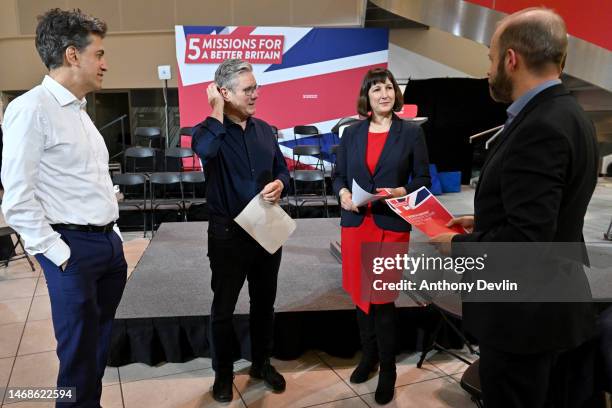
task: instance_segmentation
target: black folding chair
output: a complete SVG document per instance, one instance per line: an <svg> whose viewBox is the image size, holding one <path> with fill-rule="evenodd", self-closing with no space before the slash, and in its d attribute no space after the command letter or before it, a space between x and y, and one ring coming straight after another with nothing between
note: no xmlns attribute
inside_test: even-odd
<svg viewBox="0 0 612 408"><path fill-rule="evenodd" d="M146 237L146 229L147 225L146 220L147 196L147 180L145 175L132 173L124 173L122 174L115 174L112 178L113 184L123 187L124 200L118 203L119 209L122 210L126 210L134 208L143 213L143 237ZM136 187L141 185L142 189L142 199L130 198L129 197L131 193L127 191L127 187Z"/></svg>
<svg viewBox="0 0 612 408"><path fill-rule="evenodd" d="M310 202L320 202L324 205L326 217L329 217L325 182L325 178L323 172L318 170L295 170L293 173L293 178L294 200L296 208L296 215L299 219L299 208Z"/></svg>
<svg viewBox="0 0 612 408"><path fill-rule="evenodd" d="M183 158L195 158L194 153L191 148L185 147L173 147L165 150L164 155L164 167L165 171L174 171L174 169L170 169L168 165L168 159L176 159L174 164L178 163L177 171L184 171L183 162Z"/></svg>
<svg viewBox="0 0 612 408"><path fill-rule="evenodd" d="M181 173L181 180L183 187L183 192L184 198L183 202L184 216L185 221L187 221L187 207L196 204L201 204L206 203L206 197L197 197L196 191L198 190L198 185L202 186L202 190L204 190L205 182L205 176L203 172L199 171L194 171L192 172L185 172ZM188 197L187 189L189 189L191 193L191 197Z"/></svg>
<svg viewBox="0 0 612 408"><path fill-rule="evenodd" d="M335 144L330 147L330 153L333 158L333 160L331 163L331 176L333 182L333 177L335 170L336 167L337 151L339 147L339 145L337 144Z"/></svg>
<svg viewBox="0 0 612 408"><path fill-rule="evenodd" d="M477 353L467 338L461 331L450 319L450 317L460 320L462 319L462 302L460 294L450 294L443 296L435 297L429 300L429 306L433 308L438 312L440 317L434 329L431 333L427 342L424 346L419 360L417 363L417 368L421 368L429 352L435 350L446 353L460 360L468 365L473 363L460 355L440 345L437 340L439 334L444 326L449 327L453 332L459 336L463 343L473 355Z"/></svg>
<svg viewBox="0 0 612 408"><path fill-rule="evenodd" d="M299 125L294 127L294 141L297 146L303 146L303 144L299 143L297 136L315 136L317 139L318 148L322 149L321 136L317 127L312 125Z"/></svg>
<svg viewBox="0 0 612 408"><path fill-rule="evenodd" d="M339 137L343 130L345 128L351 125L356 122L359 122L359 119L352 117L347 117L340 119L334 126L331 130L331 132L335 134Z"/></svg>
<svg viewBox="0 0 612 408"><path fill-rule="evenodd" d="M156 147L162 148L165 146L162 142L163 137L162 137L160 128L154 127L137 127L134 131L135 140L144 139L148 143L148 147L153 147L153 141L157 141L159 146Z"/></svg>
<svg viewBox="0 0 612 408"><path fill-rule="evenodd" d="M4 267L8 267L9 262L20 259L26 259L32 271L36 271L35 270L34 264L25 250L19 234L15 230L8 226L2 226L0 229L0 237L6 237L11 241L12 249L10 252L12 254L7 259L0 261L0 264L3 264ZM21 247L22 253L20 254L16 253L17 247ZM15 239L12 239L14 235Z"/></svg>
<svg viewBox="0 0 612 408"><path fill-rule="evenodd" d="M279 137L279 132L277 127L272 125L270 126L272 130L273 135L276 137L277 140Z"/></svg>
<svg viewBox="0 0 612 408"><path fill-rule="evenodd" d="M323 162L321 158L321 148L316 145L299 145L292 148L292 158L294 162L294 169L299 170L301 166L309 164L307 163L302 163L301 158L304 156L316 157L317 161L314 167L317 169L320 167L322 173L324 170Z"/></svg>
<svg viewBox="0 0 612 408"><path fill-rule="evenodd" d="M128 173L129 163L126 159L131 159L133 164L132 171L130 172L136 173L144 170L144 172L152 172L156 171L156 151L154 148L148 147L133 146L125 150L126 163L126 167L125 171ZM138 162L142 163L144 160L148 160L151 165L138 167Z"/></svg>
<svg viewBox="0 0 612 408"><path fill-rule="evenodd" d="M472 400L478 408L483 408L484 406L482 399L482 392L480 379L479 372L479 359L477 359L469 366L463 374L461 378L460 383L461 387L469 394Z"/></svg>
<svg viewBox="0 0 612 408"><path fill-rule="evenodd" d="M152 216L151 227L152 231L152 235L154 235L155 227L155 213L157 209L162 206L172 208L177 207L179 213L182 211L184 198L181 180L181 173L177 172L162 172L160 173L153 173L149 175L150 191ZM178 184L180 196L175 198L160 198L156 197L156 186L160 186L163 188L165 197L166 187Z"/></svg>
<svg viewBox="0 0 612 408"><path fill-rule="evenodd" d="M183 163L182 171L193 171L199 169L199 160L194 152L191 162L187 164L187 166ZM183 127L179 129L180 141L181 144L184 136L189 139L189 147L191 144L191 140L193 131L193 127ZM198 166L195 165L198 164Z"/></svg>

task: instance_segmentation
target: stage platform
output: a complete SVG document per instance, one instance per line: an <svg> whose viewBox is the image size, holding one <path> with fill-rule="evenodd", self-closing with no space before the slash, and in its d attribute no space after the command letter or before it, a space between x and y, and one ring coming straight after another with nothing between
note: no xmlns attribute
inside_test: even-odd
<svg viewBox="0 0 612 408"><path fill-rule="evenodd" d="M110 365L115 366L138 362L152 365L162 362L183 362L198 357L209 357L209 349L207 328L212 297L209 262L206 256L206 222L162 223L130 278L117 313L111 348ZM278 281L278 293L276 303L275 356L284 359L295 359L307 349L319 349L333 355L345 357L351 356L360 348L353 304L341 288L341 266L329 251L330 242L340 240L339 218L309 218L296 220L299 226L285 246ZM398 341L401 350L411 351L420 349L424 339L440 317L429 307L420 307L403 293L398 301ZM603 240L603 234L610 221L610 204L612 200L612 180L601 177L585 218L584 234L587 247L610 249L612 242ZM246 284L238 301L235 314L236 358L248 358L248 301ZM438 197L451 213L457 215L473 213L474 189L463 185L461 193L444 194ZM426 242L426 238L416 230L411 235L411 243ZM442 340L447 335L447 345L462 347L455 337L442 333Z"/></svg>
<svg viewBox="0 0 612 408"><path fill-rule="evenodd" d="M210 288L211 273L206 253L207 243L207 222L163 223L128 281L116 318L111 349L110 365L116 366L137 362L156 364L163 361L180 362L209 355L207 326L213 294ZM318 219L298 219L296 231L284 246L276 299L275 356L286 359L295 358L308 349L317 348L337 356L350 356L360 348L354 306L346 293L342 290L341 265L330 253L330 243L340 239L339 218ZM397 301L399 338L402 349L418 350L425 331L429 329L433 313L416 303L402 292ZM249 358L248 341L248 291L245 283L235 310L236 358Z"/></svg>

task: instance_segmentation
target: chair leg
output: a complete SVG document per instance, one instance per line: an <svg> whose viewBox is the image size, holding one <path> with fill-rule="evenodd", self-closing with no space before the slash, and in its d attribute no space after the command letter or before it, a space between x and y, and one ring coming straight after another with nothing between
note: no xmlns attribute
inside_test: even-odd
<svg viewBox="0 0 612 408"><path fill-rule="evenodd" d="M296 212L296 218L299 218L299 213L298 196L297 183L295 179L295 173L294 175L293 183L294 185L294 193ZM296 171L294 167L294 172Z"/></svg>
<svg viewBox="0 0 612 408"><path fill-rule="evenodd" d="M606 233L604 233L604 239L612 241L612 220L611 220L608 228Z"/></svg>
<svg viewBox="0 0 612 408"><path fill-rule="evenodd" d="M471 397L472 400L478 408L484 408L484 406L481 401L477 398L475 397Z"/></svg>
<svg viewBox="0 0 612 408"><path fill-rule="evenodd" d="M155 206L153 201L152 200L151 207L151 234L152 238L154 237L155 233L154 226L155 228Z"/></svg>
<svg viewBox="0 0 612 408"><path fill-rule="evenodd" d="M146 230L147 226L146 219L146 204L143 210L143 238L146 238Z"/></svg>
<svg viewBox="0 0 612 408"><path fill-rule="evenodd" d="M29 264L32 271L35 271L35 267L32 261L26 251L21 241L21 239L19 235L17 235L17 243L21 248L26 259Z"/></svg>
<svg viewBox="0 0 612 408"><path fill-rule="evenodd" d="M323 178L322 182L323 186L323 191L322 191L326 218L329 218L328 205L327 201L326 188L325 177L323 173Z"/></svg>
<svg viewBox="0 0 612 408"><path fill-rule="evenodd" d="M440 313L444 321L461 339L464 345L468 348L469 352L473 355L478 354L474 349L469 341L463 333L454 325L442 311L440 311Z"/></svg>
<svg viewBox="0 0 612 408"><path fill-rule="evenodd" d="M19 243L21 246L22 251L23 249L23 254L30 265L30 270L31 268L33 273L36 269L34 266L34 264L30 258L30 257L21 243L21 239Z"/></svg>
<svg viewBox="0 0 612 408"><path fill-rule="evenodd" d="M421 368L429 352L435 349L436 342L438 334L441 329L443 325L443 321L444 320L440 319L437 324L434 330L428 340L427 338L428 343L423 345L423 349L419 360L416 366L417 368Z"/></svg>

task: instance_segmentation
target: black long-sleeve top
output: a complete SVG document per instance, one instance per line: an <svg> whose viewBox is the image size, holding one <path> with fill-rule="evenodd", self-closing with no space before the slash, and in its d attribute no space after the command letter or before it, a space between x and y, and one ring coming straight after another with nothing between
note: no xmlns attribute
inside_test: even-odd
<svg viewBox="0 0 612 408"><path fill-rule="evenodd" d="M267 122L252 117L248 119L245 129L225 117L223 124L211 116L193 128L192 148L202 160L206 181L206 194L210 216L235 217L240 213L253 197L260 193L265 185L277 179L283 183L285 195L289 184L289 174L284 157L281 152L277 140Z"/></svg>

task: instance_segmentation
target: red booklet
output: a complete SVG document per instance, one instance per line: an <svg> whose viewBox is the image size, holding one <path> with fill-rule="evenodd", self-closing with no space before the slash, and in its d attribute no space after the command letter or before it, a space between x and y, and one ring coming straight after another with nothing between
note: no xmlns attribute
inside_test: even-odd
<svg viewBox="0 0 612 408"><path fill-rule="evenodd" d="M454 217L426 187L422 187L412 193L402 197L387 199L386 202L393 211L413 226L431 238L439 234L452 232L459 233L466 233L463 227L456 225L452 227L446 227L446 224Z"/></svg>

